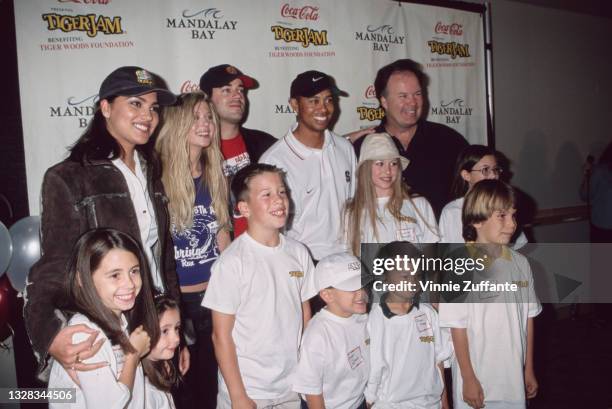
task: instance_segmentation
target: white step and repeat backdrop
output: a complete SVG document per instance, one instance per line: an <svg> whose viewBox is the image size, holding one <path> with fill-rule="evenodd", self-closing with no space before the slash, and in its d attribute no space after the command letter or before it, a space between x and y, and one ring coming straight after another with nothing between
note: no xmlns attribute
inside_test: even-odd
<svg viewBox="0 0 612 409"><path fill-rule="evenodd" d="M31 214L38 214L40 188L45 169L66 157L66 148L78 138L92 116L99 86L106 75L119 66L139 65L161 76L175 93L197 89L201 74L211 66L229 62L257 80L260 87L249 92L250 108L246 126L264 130L278 137L283 135L296 119L287 102L290 83L298 73L315 68L334 76L339 87L351 94L340 101L341 114L334 130L343 133L378 124L383 114L374 93L373 82L379 67L400 58L411 58L421 63L432 80L429 89L430 110L428 118L455 128L472 143L486 143L486 93L483 22L482 14L432 6L395 2L388 0L233 0L229 1L173 0L15 0L20 92L28 190Z"/></svg>

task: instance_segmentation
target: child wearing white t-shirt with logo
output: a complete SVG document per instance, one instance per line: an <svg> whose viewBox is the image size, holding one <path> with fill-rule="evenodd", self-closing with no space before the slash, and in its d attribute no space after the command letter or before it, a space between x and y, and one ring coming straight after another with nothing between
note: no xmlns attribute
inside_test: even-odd
<svg viewBox="0 0 612 409"><path fill-rule="evenodd" d="M455 408L517 409L526 407L525 399L533 398L537 394L538 386L533 367L533 318L541 312L541 306L535 294L532 273L527 259L507 246L516 229L514 191L510 186L500 180L484 180L475 184L466 196L462 216L465 237L468 253L479 253L479 258L486 259L487 269L480 275L496 278L499 283L512 282L519 287L517 291L492 291L472 292L467 295L467 303L439 303L440 327L450 327L456 360L452 364L453 380L453 399Z"/></svg>
<svg viewBox="0 0 612 409"><path fill-rule="evenodd" d="M304 395L309 409L348 409L365 408L364 392L369 372L369 337L367 331L367 298L361 274L361 263L357 258L347 253L338 253L323 258L317 265L315 271L316 287L326 306L313 317L304 333L300 350L300 359L293 383L293 390Z"/></svg>
<svg viewBox="0 0 612 409"><path fill-rule="evenodd" d="M449 329L440 329L438 314L431 304L419 302L422 294L420 282L425 279L422 271L418 271L411 269L395 270L384 270L384 282L400 288L410 282L412 288L385 292L381 297L380 302L374 303L369 315L368 326L370 337L370 373L365 395L368 405L378 409L449 409L444 380L444 361L452 356L452 346ZM382 259L394 259L398 257L408 256L412 259L419 259L422 254L414 245L406 242L392 242L381 248L376 257Z"/></svg>
<svg viewBox="0 0 612 409"><path fill-rule="evenodd" d="M402 171L408 166L409 160L401 156L391 137L385 133L375 133L365 137L361 148L357 172L357 188L354 197L345 204L344 213L344 227L343 240L352 254L359 255L361 243L388 243L394 241L406 241L414 243L435 243L439 241L438 228L434 212L429 202L424 197L412 195L408 187L402 180Z"/></svg>
<svg viewBox="0 0 612 409"><path fill-rule="evenodd" d="M212 310L213 324L213 342L220 370L217 409L264 407L288 409L300 407L299 395L291 390L291 380L297 366L299 346L302 330L311 315L308 301L315 293L312 259L304 245L279 233L285 225L289 208L287 193L281 170L271 165L255 164L241 169L234 177L231 186L239 211L248 221L247 231L236 239L221 255L212 267L212 274L202 305Z"/></svg>

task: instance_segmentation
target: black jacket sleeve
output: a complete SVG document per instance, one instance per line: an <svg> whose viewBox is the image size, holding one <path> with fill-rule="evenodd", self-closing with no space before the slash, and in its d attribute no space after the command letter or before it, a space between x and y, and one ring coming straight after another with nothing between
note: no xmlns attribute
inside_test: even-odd
<svg viewBox="0 0 612 409"><path fill-rule="evenodd" d="M54 338L62 327L62 321L58 315L59 311L66 306L67 294L66 288L67 264L73 243L77 240L81 231L79 212L70 185L57 173L52 168L45 174L42 189L41 238L41 258L30 270L25 291L24 318L26 329L41 369L46 365L48 349Z"/></svg>

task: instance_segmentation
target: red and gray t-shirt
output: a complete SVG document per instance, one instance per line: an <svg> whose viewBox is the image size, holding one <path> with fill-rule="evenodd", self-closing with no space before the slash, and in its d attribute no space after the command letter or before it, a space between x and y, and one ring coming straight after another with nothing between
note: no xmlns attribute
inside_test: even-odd
<svg viewBox="0 0 612 409"><path fill-rule="evenodd" d="M240 133L233 139L221 139L221 147L222 153L225 159L222 166L224 174L229 180L241 169L249 165L251 161L244 139ZM234 238L236 238L246 230L248 226L246 218L240 215L234 203L233 205L232 212L232 221L234 228Z"/></svg>

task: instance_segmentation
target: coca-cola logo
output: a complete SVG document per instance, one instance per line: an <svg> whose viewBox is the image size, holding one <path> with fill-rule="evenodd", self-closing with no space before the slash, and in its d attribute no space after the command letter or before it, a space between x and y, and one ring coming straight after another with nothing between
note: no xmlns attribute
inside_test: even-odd
<svg viewBox="0 0 612 409"><path fill-rule="evenodd" d="M180 88L180 92L182 93L186 93L193 92L200 90L199 85L189 80L183 82Z"/></svg>
<svg viewBox="0 0 612 409"><path fill-rule="evenodd" d="M281 7L281 16L283 17L304 20L309 20L314 21L319 18L319 7L307 5L302 7L292 7L286 3Z"/></svg>
<svg viewBox="0 0 612 409"><path fill-rule="evenodd" d="M444 24L439 21L435 27L435 34L443 34L455 36L463 35L463 25L456 23L448 24Z"/></svg>
<svg viewBox="0 0 612 409"><path fill-rule="evenodd" d="M59 3L66 3L87 4L100 4L102 5L109 4L111 0L58 0Z"/></svg>
<svg viewBox="0 0 612 409"><path fill-rule="evenodd" d="M376 93L374 85L371 85L367 87L365 93L365 98L368 99L376 99Z"/></svg>

